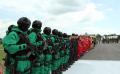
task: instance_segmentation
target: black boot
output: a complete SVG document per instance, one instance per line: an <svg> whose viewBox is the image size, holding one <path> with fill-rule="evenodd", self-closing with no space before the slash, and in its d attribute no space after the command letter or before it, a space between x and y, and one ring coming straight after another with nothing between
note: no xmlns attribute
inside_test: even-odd
<svg viewBox="0 0 120 74"><path fill-rule="evenodd" d="M52 74L56 74L54 69L52 72Z"/></svg>

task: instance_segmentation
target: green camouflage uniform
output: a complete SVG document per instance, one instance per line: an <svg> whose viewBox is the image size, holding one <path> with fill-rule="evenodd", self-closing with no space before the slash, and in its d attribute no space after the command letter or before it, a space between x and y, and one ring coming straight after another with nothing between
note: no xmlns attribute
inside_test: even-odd
<svg viewBox="0 0 120 74"><path fill-rule="evenodd" d="M66 50L65 46L65 42L64 38L60 37L62 38L58 38L60 39L60 59L61 65L60 63L61 67L62 69L62 65L65 63L65 50Z"/></svg>
<svg viewBox="0 0 120 74"><path fill-rule="evenodd" d="M37 56L36 60L34 62L33 60L32 66L33 64L32 69L32 74L44 74L44 58L43 49L44 43L43 45L43 40L42 36L40 32L41 32L41 30L33 29L32 29L30 34L29 35L30 42L34 45L36 45L37 49L37 51L36 49L34 54L38 55Z"/></svg>
<svg viewBox="0 0 120 74"><path fill-rule="evenodd" d="M44 39L44 41L45 39L48 45L47 49L44 50L45 59L44 62L44 66L45 64L44 69L44 74L50 74L50 73L52 69L52 45L53 39L52 41L53 37L52 39L51 35L43 34L42 35Z"/></svg>
<svg viewBox="0 0 120 74"><path fill-rule="evenodd" d="M20 37L19 34L24 35L28 36L27 35L27 33L22 31L18 28L16 27L17 28L13 28L11 32L4 37L3 42L3 44L6 54L7 52L5 62L6 67L5 74L30 74L31 63L28 58L30 56L26 56L27 54L28 48L27 50L27 45L24 40L21 39L24 39Z"/></svg>
<svg viewBox="0 0 120 74"><path fill-rule="evenodd" d="M67 64L70 56L69 57L70 49L70 42L68 38L64 38L66 46L65 56L65 60L64 64Z"/></svg>
<svg viewBox="0 0 120 74"><path fill-rule="evenodd" d="M54 35L51 36L54 38L53 46L53 50L54 52L52 56L53 56L52 69L54 71L58 69L60 65L60 60L59 62L60 57L59 46L58 36Z"/></svg>

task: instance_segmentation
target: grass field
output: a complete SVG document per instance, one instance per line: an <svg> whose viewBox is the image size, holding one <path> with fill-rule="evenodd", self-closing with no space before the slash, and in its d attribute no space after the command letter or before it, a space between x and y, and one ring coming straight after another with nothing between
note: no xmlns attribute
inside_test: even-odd
<svg viewBox="0 0 120 74"><path fill-rule="evenodd" d="M4 56L5 58L5 54L3 48L3 47L4 46L0 45L0 63L4 62L3 61Z"/></svg>
<svg viewBox="0 0 120 74"><path fill-rule="evenodd" d="M3 58L5 58L5 54L3 48L3 47L0 43L0 72L1 70L0 74L5 74L1 72L3 72L5 67L4 68L4 63Z"/></svg>
<svg viewBox="0 0 120 74"><path fill-rule="evenodd" d="M3 50L0 50L0 63L5 56L5 54Z"/></svg>
<svg viewBox="0 0 120 74"><path fill-rule="evenodd" d="M0 50L4 48L3 47L1 43L0 46Z"/></svg>

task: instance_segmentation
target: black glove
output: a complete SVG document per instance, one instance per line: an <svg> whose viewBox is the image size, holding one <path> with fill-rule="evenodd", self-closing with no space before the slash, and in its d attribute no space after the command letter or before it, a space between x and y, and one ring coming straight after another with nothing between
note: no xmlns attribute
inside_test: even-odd
<svg viewBox="0 0 120 74"><path fill-rule="evenodd" d="M27 43L27 48L28 48L32 50L34 49L35 51L36 47L37 46L30 44L32 43Z"/></svg>
<svg viewBox="0 0 120 74"><path fill-rule="evenodd" d="M52 45L52 41L53 40L49 39L45 41L49 44L47 45Z"/></svg>

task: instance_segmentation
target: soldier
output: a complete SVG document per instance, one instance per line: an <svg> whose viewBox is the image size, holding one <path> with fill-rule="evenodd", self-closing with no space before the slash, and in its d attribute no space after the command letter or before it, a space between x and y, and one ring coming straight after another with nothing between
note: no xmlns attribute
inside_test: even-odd
<svg viewBox="0 0 120 74"><path fill-rule="evenodd" d="M62 74L63 65L64 61L64 49L63 51L64 46L64 42L62 32L59 31L58 34L59 46L59 50L58 48L60 55L60 57L58 62L59 64L59 68L57 69L57 73L60 74Z"/></svg>
<svg viewBox="0 0 120 74"><path fill-rule="evenodd" d="M32 74L44 74L44 58L43 49L44 51L43 47L45 43L42 37L41 32L42 22L38 20L35 20L32 24L32 29L28 32L30 32L29 35L29 39L32 44L36 46L36 48L38 49L34 50L33 54L37 55L35 60L32 60Z"/></svg>
<svg viewBox="0 0 120 74"><path fill-rule="evenodd" d="M64 60L63 67L63 71L67 70L67 69L69 65L68 63L70 50L70 42L68 37L66 33L63 33L64 43L65 44L64 47Z"/></svg>
<svg viewBox="0 0 120 74"><path fill-rule="evenodd" d="M54 38L53 45L53 52L54 50L52 57L53 55L52 66L52 74L59 74L57 72L59 71L57 71L60 65L59 59L60 59L59 46L58 34L58 30L57 29L53 29L52 32L52 37Z"/></svg>
<svg viewBox="0 0 120 74"><path fill-rule="evenodd" d="M65 61L65 42L63 38L63 33L61 32L58 33L60 34L59 37L60 48L59 53L60 51L60 71L63 71L64 67L63 69L63 65Z"/></svg>
<svg viewBox="0 0 120 74"><path fill-rule="evenodd" d="M31 61L30 63L29 59L29 55L28 54L30 51L29 47L30 49L29 41L27 37L28 36L27 33L29 26L30 28L31 21L26 17L21 17L17 22L18 26L15 27L17 28L13 28L11 32L7 35L4 37L3 42L4 49L6 53L5 65L6 67L5 74L30 74ZM33 48L32 45L31 48Z"/></svg>
<svg viewBox="0 0 120 74"><path fill-rule="evenodd" d="M74 40L73 36L75 35L74 32L70 38L70 55L69 62L69 66L73 64L73 58L74 58L73 54L75 53L74 50L73 43L74 45Z"/></svg>
<svg viewBox="0 0 120 74"><path fill-rule="evenodd" d="M78 41L76 34L74 34L73 32L72 37L70 41L70 55L69 64L72 65L77 59L77 39Z"/></svg>
<svg viewBox="0 0 120 74"><path fill-rule="evenodd" d="M44 41L45 39L48 45L47 47L43 52L45 56L44 65L44 74L50 74L50 73L52 69L52 43L53 41L51 35L51 28L49 27L45 27L43 31L45 33L43 34L42 35L44 39Z"/></svg>

